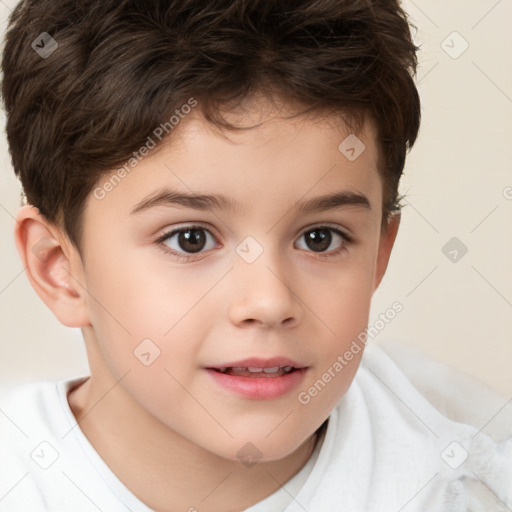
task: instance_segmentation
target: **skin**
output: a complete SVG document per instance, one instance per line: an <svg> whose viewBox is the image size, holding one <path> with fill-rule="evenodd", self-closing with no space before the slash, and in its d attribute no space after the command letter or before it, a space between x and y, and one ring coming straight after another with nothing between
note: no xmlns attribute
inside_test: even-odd
<svg viewBox="0 0 512 512"><path fill-rule="evenodd" d="M32 286L63 325L82 328L92 377L68 394L68 400L83 433L122 482L141 500L156 510L240 511L270 495L304 466L316 444L315 432L350 386L360 361L363 350L305 406L298 401L298 394L313 385L367 326L371 299L384 274L399 225L399 214L392 217L387 230L381 231L382 181L378 173L374 124L368 119L358 136L367 148L353 163L337 147L351 131L341 120L307 116L285 119L288 110L266 110L262 101L236 117L237 124L262 125L241 133L220 133L195 113L190 113L157 152L144 159L100 201L90 194L84 214L83 259L60 228L45 221L34 206L24 206L18 211L15 240ZM268 357L283 355L309 367L300 386L280 398L261 400L243 398L214 384L203 367L253 356ZM201 211L174 205L160 206L132 216L129 211L144 198L166 185L188 193L222 194L239 201L244 209L236 212L217 210ZM205 248L186 262L162 249L166 248L187 254L176 237L157 246L153 242L166 231L198 222L207 229ZM296 203L343 189L366 195L372 207L349 206L305 215L297 212ZM326 224L352 235L353 242L345 242L332 232L332 242L324 254L306 246L305 231ZM264 249L261 255L249 265L234 249L249 235ZM147 337L160 349L160 356L147 367L132 352ZM241 463L237 454L248 441L258 449L262 457L251 468ZM46 258L38 258L31 249L44 237L54 243ZM340 251L330 258L320 256Z"/></svg>

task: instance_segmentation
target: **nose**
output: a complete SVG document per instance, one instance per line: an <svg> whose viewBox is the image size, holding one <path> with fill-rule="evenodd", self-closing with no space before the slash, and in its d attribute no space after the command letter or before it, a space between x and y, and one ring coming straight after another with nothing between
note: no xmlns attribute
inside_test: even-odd
<svg viewBox="0 0 512 512"><path fill-rule="evenodd" d="M293 327L301 321L304 312L302 303L298 292L293 288L294 280L290 266L277 254L277 250L272 252L266 249L255 262L249 263L241 259L235 262L235 267L231 273L234 291L230 296L232 297L229 307L229 317L233 324L242 327L257 325L268 328L285 327Z"/></svg>

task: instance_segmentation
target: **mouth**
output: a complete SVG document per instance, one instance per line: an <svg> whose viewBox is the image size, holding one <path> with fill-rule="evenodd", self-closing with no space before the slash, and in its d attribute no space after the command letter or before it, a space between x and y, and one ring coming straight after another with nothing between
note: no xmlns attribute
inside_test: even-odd
<svg viewBox="0 0 512 512"><path fill-rule="evenodd" d="M231 367L209 368L223 374L242 377L265 378L280 377L284 375L289 374L297 370L298 369L290 365L281 367L280 366L270 367Z"/></svg>
<svg viewBox="0 0 512 512"><path fill-rule="evenodd" d="M303 380L308 367L285 358L261 359L254 358L246 360L223 364L204 368L216 384L225 390L240 396L253 399L270 399L285 395L298 386Z"/></svg>
<svg viewBox="0 0 512 512"><path fill-rule="evenodd" d="M243 377L259 378L280 377L306 368L306 366L286 357L277 356L279 357L264 358L254 357L242 360L229 362L219 365L212 366L205 369L216 371L222 374Z"/></svg>

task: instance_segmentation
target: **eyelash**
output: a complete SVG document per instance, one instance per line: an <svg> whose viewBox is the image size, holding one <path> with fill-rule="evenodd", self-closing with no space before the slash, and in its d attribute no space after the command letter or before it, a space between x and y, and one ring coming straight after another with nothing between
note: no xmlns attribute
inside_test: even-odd
<svg viewBox="0 0 512 512"><path fill-rule="evenodd" d="M194 258L194 254L187 255L176 252L166 246L164 242L173 236L174 234L192 229L201 229L207 231L213 236L209 229L204 226L196 224L192 224L168 231L158 238L153 243L167 254L170 254L179 260L184 261L188 261ZM320 225L316 225L305 230L300 234L299 238L303 236L306 233L315 229L327 229L334 232L342 238L343 240L341 247L333 251L326 253L316 253L312 251L308 251L316 254L316 258L321 259L327 259L338 255L342 252L346 250L346 245L352 244L353 240L352 237L338 229L330 226Z"/></svg>

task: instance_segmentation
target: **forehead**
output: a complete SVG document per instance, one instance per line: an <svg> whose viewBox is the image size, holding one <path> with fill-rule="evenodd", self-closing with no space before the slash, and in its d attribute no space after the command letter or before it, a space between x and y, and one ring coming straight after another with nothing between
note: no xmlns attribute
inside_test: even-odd
<svg viewBox="0 0 512 512"><path fill-rule="evenodd" d="M373 196L372 203L377 203L381 193L381 180L377 169L378 157L374 123L369 117L356 134L338 113L310 112L304 115L297 115L297 110L256 102L245 104L242 110L222 113L227 121L245 129L238 131L225 131L209 123L202 117L198 108L180 120L168 137L153 151L126 172L121 180L115 178L116 171L103 177L97 185L109 189L100 205L91 197L86 208L114 209L119 214L128 215L144 197L166 186L191 194L220 194L231 198L239 213L265 199L286 203L308 198L330 190L343 188Z"/></svg>
<svg viewBox="0 0 512 512"><path fill-rule="evenodd" d="M266 100L247 100L238 110L223 112L224 119L241 129L236 131L226 130L206 121L197 108L181 120L168 144L157 150L173 147L172 151L176 154L182 149L191 151L195 144L194 152L206 144L209 150L220 149L244 152L249 146L258 151L284 151L288 145L298 147L303 155L312 153L328 155L336 149L352 161L350 153L344 152L351 144L340 146L347 137L354 141L365 141L363 160L368 164L373 161L377 166L377 156L376 125L370 116L365 116L363 126L355 126L355 122L349 114L325 109L304 112L304 108L292 107L293 104L277 105ZM305 140L309 142L300 146Z"/></svg>

